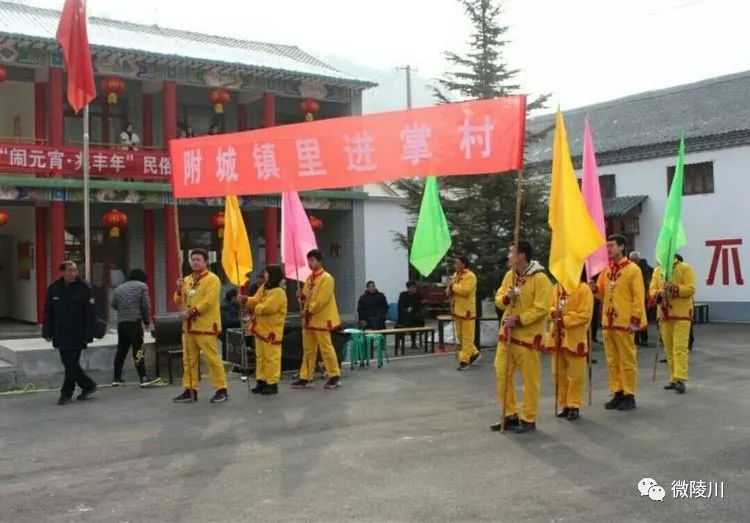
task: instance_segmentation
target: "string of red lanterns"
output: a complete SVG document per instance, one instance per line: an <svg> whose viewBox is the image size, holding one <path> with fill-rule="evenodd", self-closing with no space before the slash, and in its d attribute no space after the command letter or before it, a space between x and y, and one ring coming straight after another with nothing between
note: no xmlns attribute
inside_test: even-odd
<svg viewBox="0 0 750 523"><path fill-rule="evenodd" d="M319 111L320 107L319 103L312 99L307 99L302 101L300 105L300 110L304 113L306 121L311 121L314 119L314 115Z"/></svg>
<svg viewBox="0 0 750 523"><path fill-rule="evenodd" d="M127 226L128 219L126 214L116 209L113 209L104 214L102 221L104 227L108 232L110 238L119 238L121 229Z"/></svg>
<svg viewBox="0 0 750 523"><path fill-rule="evenodd" d="M101 82L101 90L107 94L107 102L111 105L118 103L118 95L125 91L125 84L122 79L115 77L107 77Z"/></svg>
<svg viewBox="0 0 750 523"><path fill-rule="evenodd" d="M1 227L5 225L9 222L9 214L8 212L4 210L0 210L0 227Z"/></svg>
<svg viewBox="0 0 750 523"><path fill-rule="evenodd" d="M219 88L212 90L209 94L209 100L214 106L214 110L216 114L223 114L224 110L224 105L229 102L231 98L230 94L227 90Z"/></svg>

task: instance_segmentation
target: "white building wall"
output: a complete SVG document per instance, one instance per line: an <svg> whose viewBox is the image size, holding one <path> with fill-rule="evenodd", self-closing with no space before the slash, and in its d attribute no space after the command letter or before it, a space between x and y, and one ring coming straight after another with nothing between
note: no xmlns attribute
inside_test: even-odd
<svg viewBox="0 0 750 523"><path fill-rule="evenodd" d="M380 291L384 293L389 303L396 303L400 292L405 289L405 284L408 278L408 254L406 250L395 243L394 238L395 233L407 234L407 229L410 223L410 218L399 200L367 199L364 203L364 215L365 271L366 279L375 281ZM365 281L359 282L361 287L360 294L364 289Z"/></svg>
<svg viewBox="0 0 750 523"><path fill-rule="evenodd" d="M686 154L685 164L713 161L714 193L684 196L683 201L682 218L689 244L680 250L686 261L695 268L697 283L696 301L711 303L711 319L730 321L750 321L750 239L750 205L746 196L750 187L750 146ZM640 217L640 233L636 238L635 248L653 265L655 264L655 247L667 198L667 167L675 165L676 157L621 164L599 166L599 174L615 174L617 196L647 195ZM708 240L741 239L743 244L739 248L739 258L744 284L737 284L732 257L728 258L729 280L727 285L723 285L723 268L720 260L713 285L707 282L715 249L705 244Z"/></svg>

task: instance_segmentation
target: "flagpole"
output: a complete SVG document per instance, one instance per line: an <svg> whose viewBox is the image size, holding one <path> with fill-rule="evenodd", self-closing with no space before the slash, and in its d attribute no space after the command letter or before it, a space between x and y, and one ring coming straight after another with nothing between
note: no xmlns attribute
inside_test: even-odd
<svg viewBox="0 0 750 523"><path fill-rule="evenodd" d="M83 176L83 196L84 218L84 265L85 277L90 283L92 282L91 263L90 217L90 193L89 152L89 104L85 104L83 111L83 150L82 154Z"/></svg>
<svg viewBox="0 0 750 523"><path fill-rule="evenodd" d="M654 384L656 381L658 363L661 347L661 326L658 320L658 308L657 311L657 342L656 346L653 370L652 381ZM667 271L667 267L663 267L664 281L663 287L668 283L668 279L666 277ZM665 292L664 301L665 299L665 306L668 310L669 303L668 298L668 293ZM669 244L668 255L672 253L672 243L671 238ZM671 259L670 262L674 262ZM662 322L665 320L662 318Z"/></svg>
<svg viewBox="0 0 750 523"><path fill-rule="evenodd" d="M561 329L562 325L561 316L562 309L561 298L561 294L564 290L561 284L558 281L558 289L556 303L556 310L558 314L555 320L555 390L554 413L557 416L558 410L560 375L560 353L562 349L562 334Z"/></svg>

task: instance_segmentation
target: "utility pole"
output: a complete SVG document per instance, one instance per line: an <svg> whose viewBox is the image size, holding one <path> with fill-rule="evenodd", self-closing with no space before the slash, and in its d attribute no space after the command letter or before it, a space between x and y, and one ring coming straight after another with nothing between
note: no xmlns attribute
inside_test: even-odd
<svg viewBox="0 0 750 523"><path fill-rule="evenodd" d="M412 68L409 64L405 66L395 68L398 70L404 70L406 73L406 89L407 109L412 109L412 89L411 78Z"/></svg>

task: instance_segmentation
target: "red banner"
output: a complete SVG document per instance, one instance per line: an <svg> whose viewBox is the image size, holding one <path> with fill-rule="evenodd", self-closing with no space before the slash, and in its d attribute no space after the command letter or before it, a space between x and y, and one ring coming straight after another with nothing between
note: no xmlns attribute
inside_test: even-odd
<svg viewBox="0 0 750 523"><path fill-rule="evenodd" d="M518 169L522 166L525 128L525 97L520 96L436 106L428 108L325 120L230 134L169 141L174 173L172 179L174 196L178 198L212 197L230 194L245 195L350 187L402 178L495 173Z"/></svg>
<svg viewBox="0 0 750 523"><path fill-rule="evenodd" d="M62 147L58 148L44 145L12 144L0 143L0 171L12 173L22 173L42 175L82 176L82 150L78 148ZM160 179L166 182L171 174L171 164L169 156L165 152L155 151L151 152L141 151L92 149L89 154L90 176L95 177L149 179Z"/></svg>

